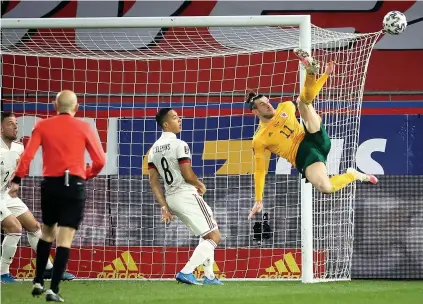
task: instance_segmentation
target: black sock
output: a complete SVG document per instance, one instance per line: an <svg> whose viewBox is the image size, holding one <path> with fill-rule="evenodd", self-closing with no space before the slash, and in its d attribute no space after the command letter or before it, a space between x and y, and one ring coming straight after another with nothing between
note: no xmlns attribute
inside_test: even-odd
<svg viewBox="0 0 423 304"><path fill-rule="evenodd" d="M37 253L36 262L36 272L34 280L34 283L39 283L42 285L44 285L43 275L46 268L46 267L50 253L50 248L51 250L52 243L39 239L36 252Z"/></svg>
<svg viewBox="0 0 423 304"><path fill-rule="evenodd" d="M68 262L70 249L65 247L57 247L56 250L56 254L53 266L53 273L51 281L50 289L55 293L57 294L59 291L59 284L65 270Z"/></svg>

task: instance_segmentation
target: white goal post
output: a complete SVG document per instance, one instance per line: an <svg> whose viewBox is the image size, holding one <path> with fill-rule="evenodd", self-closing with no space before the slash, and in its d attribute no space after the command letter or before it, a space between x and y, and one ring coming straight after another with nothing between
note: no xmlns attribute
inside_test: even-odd
<svg viewBox="0 0 423 304"><path fill-rule="evenodd" d="M171 17L79 18L2 19L2 74L17 82L19 77L28 82L19 89L3 83L3 98L9 110L14 110L18 103L25 103L25 89L29 90L33 97L29 102L37 102L37 96L48 96L51 100L53 92L31 87L28 74L18 76L15 72L6 75L4 65L8 71L13 71L27 59L15 63L14 58L46 57L54 60L63 58L73 60L109 60L111 68L114 61L134 61L141 61L147 66L154 61L196 60L231 57L250 56L272 52L276 64L283 61L285 72L274 72L282 74L299 74L299 78L293 86L297 95L305 77L305 73L296 62L297 70L291 70L289 63L295 61L294 56L288 54L286 59L278 59L278 51L288 52L294 48L299 47L316 56L323 64L329 60L336 60L339 64L336 75L328 83L316 101L316 107L322 114L329 133L336 143L343 142L341 146L332 144L332 149L342 149L333 153L338 167L333 172L355 165L355 151L357 147L362 97L368 62L374 45L380 33L362 34L332 32L312 26L309 15L271 15L267 16L225 16ZM312 186L301 179L300 205L295 214L300 217L300 227L296 227L300 232L301 261L300 265L302 282L307 283L350 279L353 232L353 209L355 186L351 186L332 197L324 196L313 191ZM133 41L124 30L151 29L156 28L189 29L173 34L173 40L161 33L161 37L170 44L156 49L158 43L149 44L142 42L127 52L124 47ZM291 197L287 189L287 194L282 194L282 203L277 194L271 210L288 209ZM83 30L76 47L65 38L66 29L79 29ZM294 182L287 177L284 181L272 180L266 183L266 187L277 193L279 186L286 187ZM22 34L29 29L49 29L52 34L37 39L28 34L22 39ZM220 41L212 42L210 38L197 39L195 35L203 37L203 28L213 30L214 37L219 37ZM267 249L284 248L274 235L274 240L267 244ZM249 75L252 64L247 66L247 75L235 76L248 82L248 78L262 75ZM117 172L116 179L136 179L131 172L127 178ZM281 261L291 274L292 267L283 256ZM40 72L42 64L37 61L30 66ZM199 94L221 94L213 89L206 92L198 91ZM251 278L248 274L232 276L237 279ZM279 91L271 87L267 89L274 97ZM184 110L184 96L190 95L183 91L180 94ZM251 195L251 200L242 210L250 208L254 202ZM167 95L160 88L153 95ZM49 66L45 68L50 72L61 67ZM177 80L176 68L169 73ZM260 275L262 266L257 266L256 277ZM227 97L238 103L243 98ZM119 51L113 51L110 45L118 45ZM207 106L219 101L205 100ZM102 261L104 269L112 261ZM110 201L110 188L104 196ZM317 262L319 254L323 255L322 262ZM88 80L99 84L105 80L95 80ZM130 199L129 208L137 204ZM226 220L236 219L240 218L230 215ZM319 273L317 263L325 269ZM84 49L85 43L90 44L91 49ZM235 245L223 245L227 248L239 247ZM274 273L283 273L278 266ZM122 101L128 92L122 91ZM22 109L20 114L25 115L25 104ZM96 107L94 120L99 117ZM180 80L186 85L190 84L188 80ZM92 241L93 250L99 246ZM260 71L267 62L263 59ZM135 261L136 269L140 268L139 262ZM213 206L213 196L208 201ZM126 71L122 68L122 80ZM128 272L128 260L124 261ZM88 93L76 91L78 95ZM97 227L93 221L91 229ZM279 220L275 215L273 223ZM225 64L220 68L224 73ZM60 34L55 39L55 31ZM280 91L285 91L282 83ZM225 183L229 186L229 176ZM128 259L134 261L130 253ZM126 110L122 103L121 111ZM131 163L129 171L135 166ZM39 116L53 115L44 113ZM172 48L172 41L177 45ZM159 70L160 75L166 71ZM219 224L219 213L216 218ZM137 32L131 32L135 37ZM197 99L192 104L197 105ZM280 275L276 278L285 278Z"/></svg>

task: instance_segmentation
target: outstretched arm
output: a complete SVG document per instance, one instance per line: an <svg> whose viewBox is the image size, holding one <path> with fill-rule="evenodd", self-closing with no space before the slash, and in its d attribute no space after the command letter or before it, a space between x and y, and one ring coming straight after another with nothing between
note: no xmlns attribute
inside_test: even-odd
<svg viewBox="0 0 423 304"><path fill-rule="evenodd" d="M256 148L254 148L254 166L255 164L254 170L255 192L255 200L258 201L262 201L264 189L266 172L266 164L265 160L264 147L260 146Z"/></svg>
<svg viewBox="0 0 423 304"><path fill-rule="evenodd" d="M256 212L260 212L263 207L263 202L262 202L264 190L265 183L265 179L267 168L266 169L265 151L265 147L260 143L253 144L254 156L254 170L255 192L255 204L250 213L248 218L250 219Z"/></svg>

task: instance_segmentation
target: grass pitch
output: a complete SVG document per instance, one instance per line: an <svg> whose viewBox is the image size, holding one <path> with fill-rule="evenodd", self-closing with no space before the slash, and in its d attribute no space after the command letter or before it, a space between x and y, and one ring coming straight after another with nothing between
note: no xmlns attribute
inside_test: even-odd
<svg viewBox="0 0 423 304"><path fill-rule="evenodd" d="M229 281L223 286L189 286L170 281L74 281L61 283L61 293L66 303L84 304L88 303L109 304L162 303L173 304L177 303L186 304L226 304L291 304L336 304L423 304L423 281L359 281L312 284L302 284L298 282L241 282ZM31 282L21 282L13 284L1 284L1 304L45 303L45 297L33 298L30 294ZM49 287L49 281L45 285Z"/></svg>

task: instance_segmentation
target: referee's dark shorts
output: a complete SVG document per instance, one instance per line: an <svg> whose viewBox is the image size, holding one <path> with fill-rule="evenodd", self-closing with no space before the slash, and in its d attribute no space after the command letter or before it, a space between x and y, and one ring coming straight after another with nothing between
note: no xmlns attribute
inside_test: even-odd
<svg viewBox="0 0 423 304"><path fill-rule="evenodd" d="M62 227L69 227L78 230L79 226L83 219L86 197L85 184L85 180L80 177L72 175L69 175L68 184L64 176L58 177L44 177L41 183L41 201L42 221L45 225L50 226L57 224Z"/></svg>

